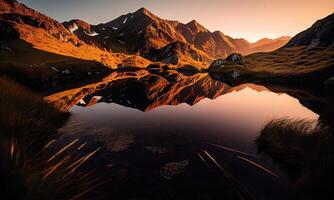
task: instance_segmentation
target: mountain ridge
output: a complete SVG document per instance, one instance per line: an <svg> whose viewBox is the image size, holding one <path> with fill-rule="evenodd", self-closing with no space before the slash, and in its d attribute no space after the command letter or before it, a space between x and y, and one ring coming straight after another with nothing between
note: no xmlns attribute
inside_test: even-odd
<svg viewBox="0 0 334 200"><path fill-rule="evenodd" d="M321 19L316 21L311 27L299 33L290 40L284 47L303 46L308 46L308 48L311 48L327 46L333 46L334 44L334 13L331 14Z"/></svg>
<svg viewBox="0 0 334 200"><path fill-rule="evenodd" d="M156 50L167 46L171 43L178 41L192 45L194 49L195 49L205 52L207 58L211 58L211 60L218 58L223 58L232 53L239 52L243 54L249 54L254 52L251 43L244 39L236 39L229 36L225 35L220 31L211 32L198 22L195 19L187 23L182 23L178 21L162 19L145 8L141 8L134 12L123 15L106 23L101 23L97 25L91 25L97 34L93 37L88 37L87 34L81 33L76 33L77 37L86 42L114 52L140 55L146 58L151 58L146 54L154 49ZM279 48L281 44L275 44L266 48L265 51L272 50ZM71 28L69 22L64 22L63 25L69 29ZM258 47L257 51L262 51ZM193 60L190 56L188 60ZM199 60L205 60L203 57Z"/></svg>
<svg viewBox="0 0 334 200"><path fill-rule="evenodd" d="M0 22L4 28L0 31L2 38L17 39L30 43L32 47L44 51L86 60L94 60L112 68L118 68L118 66L134 66L142 68L156 62L169 65L178 66L190 65L202 68L208 68L208 63L217 58L222 58L234 52L243 51L249 51L249 47L250 43L244 39L235 39L226 35L219 31L211 32L195 20L185 23L173 20L168 20L162 19L145 8L142 8L134 12L123 15L109 22L96 25L92 25L79 19L72 20L68 22L61 23L14 0L0 0L1 5L0 12Z"/></svg>

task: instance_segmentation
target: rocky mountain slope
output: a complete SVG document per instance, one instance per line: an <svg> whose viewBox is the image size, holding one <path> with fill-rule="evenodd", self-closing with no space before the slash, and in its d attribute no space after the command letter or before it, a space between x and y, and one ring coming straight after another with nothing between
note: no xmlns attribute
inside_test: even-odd
<svg viewBox="0 0 334 200"><path fill-rule="evenodd" d="M134 56L130 56L115 54L111 54L111 53L95 47L84 42L65 28L62 24L51 18L23 5L14 0L0 0L0 32L2 45L4 46L12 41L17 40L23 41L29 43L36 49L71 57L79 58L85 60L92 60L100 62L107 66L115 68L124 61L124 60ZM138 57L137 60L145 60L145 59ZM145 64L151 63L149 61Z"/></svg>
<svg viewBox="0 0 334 200"><path fill-rule="evenodd" d="M284 47L306 46L311 49L311 48L320 47L333 47L334 43L334 13L316 22L308 29L298 34L289 41Z"/></svg>
<svg viewBox="0 0 334 200"><path fill-rule="evenodd" d="M28 7L14 0L0 0L0 73L29 83L41 83L59 81L76 77L78 80L86 78L91 78L96 74L101 74L109 70L107 68L117 68L123 66L147 67L151 62L139 56L113 53L109 52L85 43L69 31L60 23L55 20Z"/></svg>
<svg viewBox="0 0 334 200"><path fill-rule="evenodd" d="M95 25L91 25L80 20L73 20L62 23L65 27L87 43L93 44L101 48L116 52L131 54L138 54L151 60L161 61L165 62L169 60L176 61L174 54L167 59L161 59L162 56L152 57L151 52L163 52L167 48L178 48L179 46L170 44L177 42L177 44L188 44L189 51L179 61L184 60L189 63L203 64L216 58L223 58L234 52L240 52L243 54L249 54L255 52L275 50L285 44L289 38L282 38L278 41L272 40L267 41L266 46L255 46L244 39L235 39L225 35L219 31L211 32L194 20L186 24L176 21L162 19L152 13L145 8L141 8L135 12L120 16L116 19L104 24ZM192 52L202 52L192 57ZM180 49L175 49L171 51L177 51Z"/></svg>

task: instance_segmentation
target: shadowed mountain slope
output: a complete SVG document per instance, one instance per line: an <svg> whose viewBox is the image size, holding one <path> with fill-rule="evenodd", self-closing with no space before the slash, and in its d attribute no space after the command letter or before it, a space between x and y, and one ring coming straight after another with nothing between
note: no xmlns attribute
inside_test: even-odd
<svg viewBox="0 0 334 200"><path fill-rule="evenodd" d="M150 52L160 49L175 47L171 43L179 42L190 45L189 51L182 57L186 57L189 62L197 61L202 61L205 63L217 58L223 58L234 52L240 52L243 54L249 54L255 52L253 45L244 39L235 39L225 35L219 31L212 32L207 29L196 21L193 20L185 24L177 21L161 19L143 7L135 12L120 16L116 19L104 24L94 25L90 25L80 20L73 20L62 23L66 28L78 36L81 40L99 47L110 51L131 54L138 54L146 58L153 60L159 60L159 56L154 58ZM279 40L286 42L279 43L275 40L270 40L265 47L257 46L256 52L275 50L285 44L289 38ZM199 57L189 56L193 50L197 50L204 52Z"/></svg>
<svg viewBox="0 0 334 200"><path fill-rule="evenodd" d="M334 43L334 13L332 13L332 14L314 23L311 27L304 31L298 34L289 41L284 47L306 46L309 48L322 47L333 47Z"/></svg>

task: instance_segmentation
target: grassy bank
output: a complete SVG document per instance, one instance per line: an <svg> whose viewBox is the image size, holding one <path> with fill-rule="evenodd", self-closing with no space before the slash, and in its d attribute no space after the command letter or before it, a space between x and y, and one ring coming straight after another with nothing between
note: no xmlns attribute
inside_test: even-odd
<svg viewBox="0 0 334 200"><path fill-rule="evenodd" d="M327 124L325 125L319 124L315 127L314 122L285 120L275 120L266 125L262 131L256 142L258 147L259 152L263 153L271 157L290 178L293 182L295 186L299 189L306 199L332 199L333 195L332 187L333 187L333 142L333 126Z"/></svg>
<svg viewBox="0 0 334 200"><path fill-rule="evenodd" d="M75 173L68 175L70 170L69 166L74 163L70 156L65 154L51 161L49 159L51 152L45 150L49 143L57 138L57 130L67 119L69 114L61 112L52 107L44 102L40 96L30 91L16 83L6 78L0 78L0 171L0 175L1 199L70 199L76 197L84 198L86 193L82 193L92 186L86 182L90 180L82 178L83 174Z"/></svg>
<svg viewBox="0 0 334 200"><path fill-rule="evenodd" d="M257 53L244 57L244 64L240 65L232 63L225 63L225 67L212 68L209 70L212 77L216 79L237 84L246 83L246 82L261 83L265 82L285 84L304 85L305 83L313 85L323 85L326 80L334 74L334 48L320 48L308 49L305 47L296 47L292 48L285 48L267 53ZM234 72L237 72L241 75L235 78L230 75Z"/></svg>

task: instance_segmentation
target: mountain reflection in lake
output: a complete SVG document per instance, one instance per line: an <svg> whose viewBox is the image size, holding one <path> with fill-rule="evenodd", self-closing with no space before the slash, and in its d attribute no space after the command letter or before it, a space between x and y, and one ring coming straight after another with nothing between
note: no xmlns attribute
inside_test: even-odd
<svg viewBox="0 0 334 200"><path fill-rule="evenodd" d="M71 119L64 127L59 130L63 135L59 141L68 141L78 138L83 141L90 141L87 146L98 147L103 147L94 159L94 168L99 169L100 176L107 177L108 183L104 184L105 190L114 199L219 199L223 197L227 199L248 199L260 197L268 199L293 199L295 194L286 176L271 161L268 157L257 155L257 150L254 142L263 127L273 119L282 118L291 118L311 120L318 120L318 115L301 105L298 100L286 94L274 93L262 86L247 84L233 88L212 79L206 74L184 75L171 70L167 72L142 70L134 72L115 72L101 82L83 87L62 92L48 96L46 100L65 110L70 110L72 114Z"/></svg>

